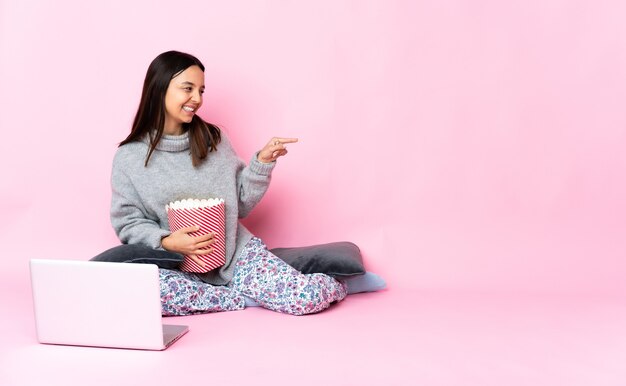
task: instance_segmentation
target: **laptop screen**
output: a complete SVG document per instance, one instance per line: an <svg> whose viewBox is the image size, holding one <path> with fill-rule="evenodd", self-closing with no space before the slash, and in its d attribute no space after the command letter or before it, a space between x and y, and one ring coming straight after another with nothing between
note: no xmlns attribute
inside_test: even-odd
<svg viewBox="0 0 626 386"><path fill-rule="evenodd" d="M158 269L157 265L61 260L45 260L31 259L31 278L38 339L43 343L106 347L113 347L147 349L163 349L163 329L161 321L161 311Z"/></svg>

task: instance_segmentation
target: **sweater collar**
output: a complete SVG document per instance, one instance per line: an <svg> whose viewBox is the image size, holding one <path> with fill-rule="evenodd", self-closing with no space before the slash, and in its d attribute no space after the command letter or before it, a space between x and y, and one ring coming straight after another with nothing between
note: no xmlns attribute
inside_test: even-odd
<svg viewBox="0 0 626 386"><path fill-rule="evenodd" d="M176 152L184 151L190 148L188 131L180 135L171 135L163 134L161 138L156 147L156 149L161 151ZM145 143L149 144L149 139L147 136L143 138Z"/></svg>

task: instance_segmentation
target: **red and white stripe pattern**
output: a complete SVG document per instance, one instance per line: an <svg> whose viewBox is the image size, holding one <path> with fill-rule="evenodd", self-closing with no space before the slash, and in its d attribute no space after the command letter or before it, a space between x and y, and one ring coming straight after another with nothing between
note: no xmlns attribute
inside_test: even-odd
<svg viewBox="0 0 626 386"><path fill-rule="evenodd" d="M219 200L218 204L210 206L203 206L195 208L172 208L174 203L170 203L166 208L170 229L173 232L179 229L189 226L196 225L200 226L199 230L188 234L194 236L204 235L211 232L215 233L215 242L211 245L213 251L204 255L196 255L197 258L207 265L203 267L186 255L183 262L179 268L183 271L201 273L208 272L225 264L225 206L223 200Z"/></svg>

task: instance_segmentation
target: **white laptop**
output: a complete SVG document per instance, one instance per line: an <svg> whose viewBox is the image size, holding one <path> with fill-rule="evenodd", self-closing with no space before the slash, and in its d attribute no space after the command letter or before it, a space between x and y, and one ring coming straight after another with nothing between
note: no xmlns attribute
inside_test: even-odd
<svg viewBox="0 0 626 386"><path fill-rule="evenodd" d="M188 331L188 326L166 325L162 324L158 266L151 264L140 264L85 261L31 259L30 264L32 291L38 339L40 343L133 349L164 350Z"/></svg>

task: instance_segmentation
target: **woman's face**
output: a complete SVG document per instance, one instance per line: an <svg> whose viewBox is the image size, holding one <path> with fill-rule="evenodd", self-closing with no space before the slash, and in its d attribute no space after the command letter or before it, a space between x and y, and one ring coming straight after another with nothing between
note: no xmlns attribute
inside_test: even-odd
<svg viewBox="0 0 626 386"><path fill-rule="evenodd" d="M202 95L204 92L204 74L200 67L194 65L186 69L178 75L171 79L165 97L165 122L164 133L172 135L177 135L182 134L182 124L191 122L194 115L202 104Z"/></svg>

